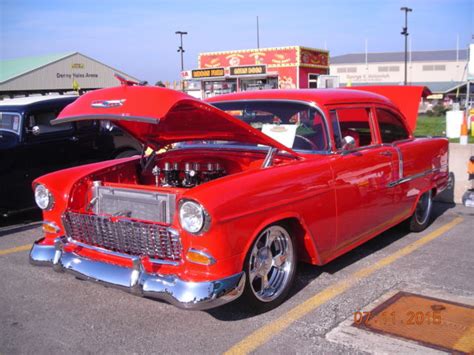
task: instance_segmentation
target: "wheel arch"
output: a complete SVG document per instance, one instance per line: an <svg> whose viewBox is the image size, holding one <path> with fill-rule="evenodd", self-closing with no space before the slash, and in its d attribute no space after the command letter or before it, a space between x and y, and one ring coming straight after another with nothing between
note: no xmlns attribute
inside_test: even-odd
<svg viewBox="0 0 474 355"><path fill-rule="evenodd" d="M297 257L298 261L302 261L313 264L321 265L321 259L312 235L304 221L298 214L293 214L284 214L268 218L263 221L257 227L251 238L250 237L245 248L247 254L256 239L264 229L272 225L278 224L281 225L287 229L289 233L295 237L296 243Z"/></svg>

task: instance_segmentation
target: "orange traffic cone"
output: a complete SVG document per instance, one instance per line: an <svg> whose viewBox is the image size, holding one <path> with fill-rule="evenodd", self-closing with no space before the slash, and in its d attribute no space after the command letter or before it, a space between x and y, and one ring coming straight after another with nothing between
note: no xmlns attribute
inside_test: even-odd
<svg viewBox="0 0 474 355"><path fill-rule="evenodd" d="M466 118L466 114L464 114L463 123L462 121L461 129L460 140L460 144L467 145L468 143L468 130Z"/></svg>

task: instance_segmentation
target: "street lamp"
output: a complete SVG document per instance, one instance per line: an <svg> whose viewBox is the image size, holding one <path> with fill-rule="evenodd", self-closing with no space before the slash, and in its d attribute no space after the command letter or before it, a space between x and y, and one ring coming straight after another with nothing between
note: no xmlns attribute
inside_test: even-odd
<svg viewBox="0 0 474 355"><path fill-rule="evenodd" d="M183 35L187 35L188 33L184 31L177 31L174 33L180 35L180 45L178 48L177 52L180 52L181 62L181 72L184 71L184 53L185 51L183 47ZM184 82L181 78L182 86L182 91L184 91Z"/></svg>
<svg viewBox="0 0 474 355"><path fill-rule="evenodd" d="M405 60L404 80L404 85L407 85L407 59L408 55L407 50L407 41L409 33L408 32L408 22L407 24L408 16L408 12L414 11L410 8L406 7L401 7L400 11L405 11L405 25L402 30L401 34L406 37L405 38L405 57L404 62Z"/></svg>

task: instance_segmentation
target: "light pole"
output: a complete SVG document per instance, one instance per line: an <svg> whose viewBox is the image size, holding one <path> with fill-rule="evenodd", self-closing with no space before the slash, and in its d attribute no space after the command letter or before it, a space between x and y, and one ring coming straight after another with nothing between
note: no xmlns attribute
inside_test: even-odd
<svg viewBox="0 0 474 355"><path fill-rule="evenodd" d="M181 62L181 72L184 71L184 53L185 51L183 47L183 35L187 35L188 33L184 31L177 31L174 33L180 35L180 45L177 51L178 52L180 52ZM184 80L181 79L182 87L182 91L184 91Z"/></svg>
<svg viewBox="0 0 474 355"><path fill-rule="evenodd" d="M406 87L407 83L407 61L408 53L407 42L409 33L408 32L408 12L414 11L410 8L406 7L402 7L400 10L405 12L405 25L402 30L401 34L406 37L405 38L405 55L404 62L405 60L404 77L404 84Z"/></svg>

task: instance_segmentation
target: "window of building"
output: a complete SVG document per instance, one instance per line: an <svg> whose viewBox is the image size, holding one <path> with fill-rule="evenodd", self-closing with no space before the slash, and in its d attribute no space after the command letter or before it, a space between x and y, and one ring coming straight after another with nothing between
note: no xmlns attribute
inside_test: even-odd
<svg viewBox="0 0 474 355"><path fill-rule="evenodd" d="M357 71L357 67L341 67L337 68L337 73L356 73Z"/></svg>
<svg viewBox="0 0 474 355"><path fill-rule="evenodd" d="M378 69L379 72L398 72L400 71L400 67L398 66L379 66Z"/></svg>
<svg viewBox="0 0 474 355"><path fill-rule="evenodd" d="M445 71L446 69L446 65L423 65L422 68L423 71Z"/></svg>
<svg viewBox="0 0 474 355"><path fill-rule="evenodd" d="M409 138L409 134L402 121L402 118L390 111L382 109L376 109L378 125L379 125L379 130L381 135L382 143L392 143L392 142Z"/></svg>
<svg viewBox="0 0 474 355"><path fill-rule="evenodd" d="M308 77L308 87L311 88L316 88L318 87L317 82L318 84L318 80L319 74L309 74Z"/></svg>
<svg viewBox="0 0 474 355"><path fill-rule="evenodd" d="M336 146L338 148L342 148L342 139L348 135L354 139L356 148L372 145L374 142L370 124L370 110L367 108L345 108L343 109L339 109L330 112Z"/></svg>

